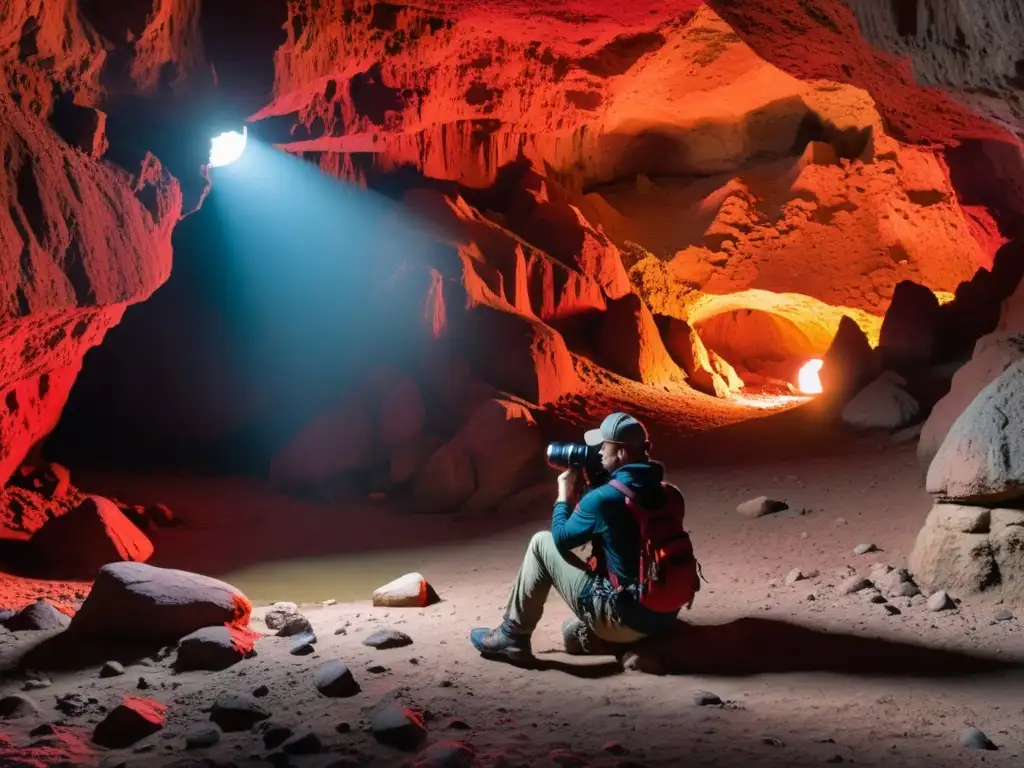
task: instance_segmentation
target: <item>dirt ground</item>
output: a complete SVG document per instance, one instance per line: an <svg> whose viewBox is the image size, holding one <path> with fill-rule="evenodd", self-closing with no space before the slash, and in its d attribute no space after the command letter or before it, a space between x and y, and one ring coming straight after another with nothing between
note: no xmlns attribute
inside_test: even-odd
<svg viewBox="0 0 1024 768"><path fill-rule="evenodd" d="M223 672L173 674L167 661L133 664L119 677L100 679L98 666L70 674L52 673L50 687L26 693L42 708L39 717L0 723L10 744L5 753L39 761L3 765L52 765L64 760L159 767L186 757L225 761L270 755L257 734L224 734L212 748L185 751L185 736L210 724L205 710L222 691L250 692L265 684L271 719L295 730L314 730L322 744L321 754L277 756L278 765L406 765L418 758L378 744L365 729L367 708L391 696L425 713L429 743L462 742L475 751L475 765L805 766L825 763L897 766L1020 765L1024 754L1024 675L1009 663L1024 660L1024 639L1017 619L994 621L995 605L979 598L942 613L929 612L922 598L892 598L888 607L834 589L852 567L866 576L877 562L903 565L929 506L912 446L883 436L847 438L831 452L809 446L803 458L763 449L730 466L711 454L685 461L678 445L665 457L673 478L686 492L692 535L708 581L687 621L692 621L691 674L665 677L621 672L610 657L579 659L560 653L560 624L569 611L554 594L534 642L539 668L523 669L481 659L467 641L470 628L498 623L511 580L531 534L547 525L549 493L542 489L529 514L482 521L410 517L384 503L345 510L276 496L256 480L98 476L78 479L88 490L169 503L187 524L157 533L154 564L191 569L234 582L260 605L255 627L270 600L300 601L319 638L314 655L290 656L288 639L269 636L257 642L257 656ZM149 696L169 705L167 727L132 750L108 754L87 747L96 714L64 719L53 707L58 696L77 690L110 707L124 694ZM443 601L423 610L372 609L368 599L371 588L413 569L425 574ZM352 699L323 699L313 687L314 670L332 657L346 661L363 690ZM736 504L762 494L786 501L791 510L753 521L736 514ZM360 641L383 626L403 631L414 639L406 648L373 651ZM45 633L0 634L0 650L9 664ZM19 596L43 594L66 599L88 587L19 581ZM978 752L959 746L960 735L968 725L982 729L999 749ZM1008 665L976 673L967 652L1003 659ZM696 706L697 691L715 692L723 706ZM56 736L31 736L28 731L45 721L57 723ZM787 586L785 577L795 567L813 576ZM3 679L4 693L21 690L23 679ZM873 543L880 551L854 556L861 543Z"/></svg>

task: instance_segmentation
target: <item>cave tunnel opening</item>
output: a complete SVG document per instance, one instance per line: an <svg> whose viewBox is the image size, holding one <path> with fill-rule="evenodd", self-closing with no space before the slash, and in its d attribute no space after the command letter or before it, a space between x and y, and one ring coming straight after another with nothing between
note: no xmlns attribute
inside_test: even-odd
<svg viewBox="0 0 1024 768"><path fill-rule="evenodd" d="M694 324L694 328L707 348L712 350L732 365L743 380L749 392L768 391L797 393L801 391L801 370L811 361L818 359L824 351L796 322L779 314L759 309L742 308L722 312L702 319Z"/></svg>

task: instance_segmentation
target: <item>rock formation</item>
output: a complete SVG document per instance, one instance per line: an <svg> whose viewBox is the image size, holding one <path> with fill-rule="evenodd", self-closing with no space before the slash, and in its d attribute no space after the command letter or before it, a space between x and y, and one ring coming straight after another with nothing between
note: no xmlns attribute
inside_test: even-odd
<svg viewBox="0 0 1024 768"><path fill-rule="evenodd" d="M849 413L855 423L894 427L919 418L941 394L948 372L990 328L992 297L1007 298L1016 282L1006 257L1024 222L1019 69L1010 56L987 56L1024 24L1019 10L1000 0L946 13L930 0L909 10L852 0L648 3L562 11L522 0L491 8L461 0L439 9L375 2L341 11L336 4L268 2L249 12L232 0L219 4L151 3L128 15L89 4L20 3L0 22L0 69L11 96L0 101L0 140L10 170L0 226L9 276L0 342L0 481L6 481L57 425L76 379L75 396L49 448L165 458L268 474L281 489L325 495L413 493L431 509L483 510L530 479L537 413L608 386L675 395L696 412L760 386L790 393L802 363L818 356L845 401L885 368L902 377L893 418ZM244 120L273 181L264 187L224 173L210 195L203 166L209 132ZM965 368L921 441L935 443L981 381L999 373L980 345L971 386ZM477 432L491 422L513 444L516 460L506 475L490 473L490 448ZM1006 492L973 476L960 491L947 473L935 492L973 501ZM49 514L28 510L15 487L6 499L20 531L34 532ZM149 557L136 529L120 556ZM157 298L144 303L170 276L172 231L177 269ZM536 16L546 27L543 42L522 19ZM1000 331L1010 331L1017 311L1004 308ZM107 337L82 374L82 356ZM64 514L82 500L70 496L54 509Z"/></svg>

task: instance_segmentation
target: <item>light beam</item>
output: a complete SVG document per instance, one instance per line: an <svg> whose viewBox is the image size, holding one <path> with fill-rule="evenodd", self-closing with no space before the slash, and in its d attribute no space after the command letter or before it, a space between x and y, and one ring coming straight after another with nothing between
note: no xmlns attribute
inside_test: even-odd
<svg viewBox="0 0 1024 768"><path fill-rule="evenodd" d="M820 379L819 373L823 365L822 359L812 359L803 365L799 371L797 385L801 393L806 394L819 394L823 392L823 388Z"/></svg>
<svg viewBox="0 0 1024 768"><path fill-rule="evenodd" d="M245 150L247 143L247 127L243 127L243 132L232 131L223 133L211 140L211 145L209 163L210 167L222 167L235 162L241 157Z"/></svg>

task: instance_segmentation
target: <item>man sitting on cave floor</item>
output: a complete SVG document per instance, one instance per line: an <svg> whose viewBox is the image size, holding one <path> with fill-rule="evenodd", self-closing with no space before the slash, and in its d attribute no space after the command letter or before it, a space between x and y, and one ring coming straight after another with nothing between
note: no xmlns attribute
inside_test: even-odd
<svg viewBox="0 0 1024 768"><path fill-rule="evenodd" d="M579 469L569 468L558 477L558 496L554 505L551 530L533 535L509 598L501 626L471 630L470 640L484 657L522 661L532 658L531 637L540 620L552 585L576 615L563 624L563 638L568 654L620 655L628 645L674 626L679 609L691 603L700 581L689 538L682 527L684 501L679 489L664 482L664 465L651 460L648 433L642 422L623 412L607 416L599 428L585 432L585 443L593 448L600 446L601 466L611 475L608 481L579 495L583 477ZM586 564L571 551L591 543L593 556ZM570 514L574 499L580 500Z"/></svg>

